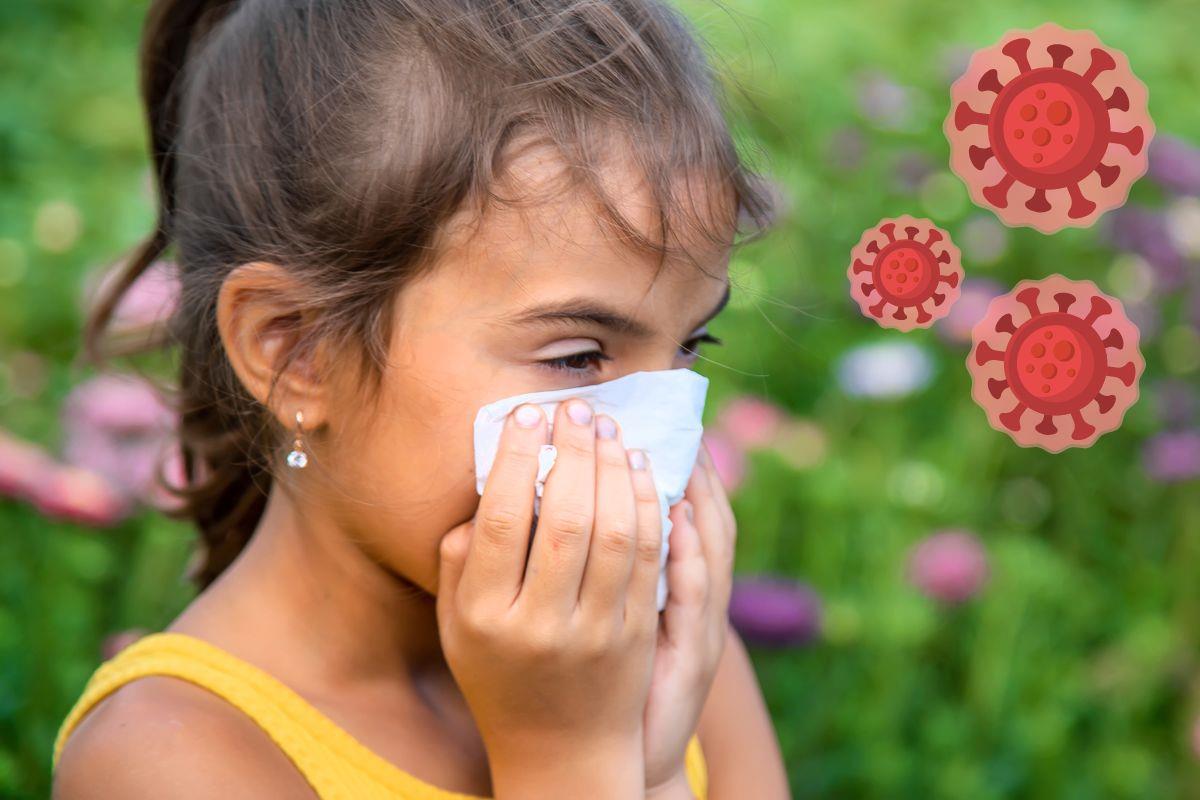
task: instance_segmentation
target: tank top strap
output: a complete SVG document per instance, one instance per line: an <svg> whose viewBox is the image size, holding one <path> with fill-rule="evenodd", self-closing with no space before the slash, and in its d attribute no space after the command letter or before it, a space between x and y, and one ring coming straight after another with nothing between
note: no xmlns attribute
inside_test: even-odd
<svg viewBox="0 0 1200 800"><path fill-rule="evenodd" d="M98 667L60 727L53 748L53 765L57 764L68 737L92 708L121 686L145 676L168 676L183 679L216 694L247 715L269 736L297 768L322 800L488 800L477 796L448 791L416 778L375 753L272 675L202 639L181 633L159 632L141 638ZM687 747L686 770L691 789L700 800L707 798L707 767L696 736Z"/></svg>

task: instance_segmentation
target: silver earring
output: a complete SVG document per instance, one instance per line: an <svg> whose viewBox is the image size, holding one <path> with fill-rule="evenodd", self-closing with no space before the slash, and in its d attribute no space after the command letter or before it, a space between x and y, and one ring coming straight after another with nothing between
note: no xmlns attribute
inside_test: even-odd
<svg viewBox="0 0 1200 800"><path fill-rule="evenodd" d="M287 464L290 468L301 469L306 467L308 459L307 454L303 451L302 432L302 426L303 420L302 411L297 410L296 415L296 427L297 427L292 449L287 456Z"/></svg>

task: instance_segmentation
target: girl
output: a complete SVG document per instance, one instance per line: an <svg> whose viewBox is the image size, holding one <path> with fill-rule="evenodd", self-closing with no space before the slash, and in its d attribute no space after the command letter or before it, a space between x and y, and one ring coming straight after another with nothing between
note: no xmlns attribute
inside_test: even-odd
<svg viewBox="0 0 1200 800"><path fill-rule="evenodd" d="M142 82L160 196L158 227L86 321L86 350L96 363L118 352L101 337L120 294L172 244L183 291L166 340L180 347L180 434L187 467L182 512L204 537L194 576L202 592L165 631L139 640L99 668L61 728L55 750L55 798L132 798L787 797L780 754L744 648L726 625L735 525L728 501L704 452L671 519L668 608L659 616L654 603L661 532L651 470L644 454L624 451L619 426L578 399L557 405L553 431L537 405L511 413L482 498L474 490L472 420L477 408L504 395L598 383L635 371L687 367L728 295L728 258L744 221L757 237L771 220L771 194L741 165L718 106L715 82L684 19L657 0L159 0L150 6L141 52ZM537 449L550 440L560 448L536 523L531 514Z"/></svg>

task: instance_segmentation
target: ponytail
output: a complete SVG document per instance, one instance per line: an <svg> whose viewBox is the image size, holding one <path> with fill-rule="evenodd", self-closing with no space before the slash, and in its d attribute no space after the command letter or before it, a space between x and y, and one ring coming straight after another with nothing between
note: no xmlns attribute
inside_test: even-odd
<svg viewBox="0 0 1200 800"><path fill-rule="evenodd" d="M115 344L103 338L120 299L155 260L161 256L171 242L170 223L174 208L175 155L173 151L179 113L179 80L191 48L226 15L237 0L154 0L147 13L140 45L140 92L146 112L150 150L155 169L155 193L158 201L154 233L135 248L111 281L106 281L89 307L83 328L83 356L88 363L99 367L109 358L127 355L164 346L161 337L134 343Z"/></svg>

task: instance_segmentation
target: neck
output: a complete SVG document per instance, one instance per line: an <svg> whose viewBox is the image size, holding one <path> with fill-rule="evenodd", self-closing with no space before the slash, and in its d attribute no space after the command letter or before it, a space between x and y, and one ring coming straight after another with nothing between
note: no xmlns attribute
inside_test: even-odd
<svg viewBox="0 0 1200 800"><path fill-rule="evenodd" d="M376 563L334 520L308 509L299 509L276 482L273 486L262 518L247 548L194 605L200 618L194 620L207 634L217 629L232 645L269 663L272 672L286 672L299 681L334 687L380 680L391 682L413 678L444 666L437 627L434 597ZM178 629L185 631L193 623L182 618Z"/></svg>

